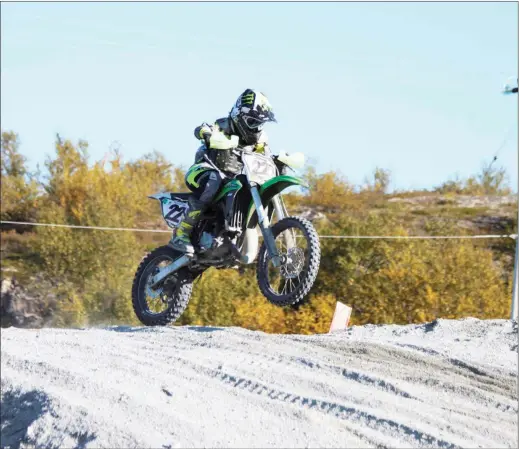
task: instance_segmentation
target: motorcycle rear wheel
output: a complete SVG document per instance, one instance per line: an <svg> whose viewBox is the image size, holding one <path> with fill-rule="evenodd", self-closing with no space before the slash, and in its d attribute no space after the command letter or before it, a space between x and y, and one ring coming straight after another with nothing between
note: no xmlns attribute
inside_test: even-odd
<svg viewBox="0 0 519 449"><path fill-rule="evenodd" d="M194 277L187 268L182 268L169 277L156 289L151 288L150 281L152 277L158 270L161 264L170 264L182 254L166 245L157 248L146 255L141 262L136 272L132 287L132 306L137 317L145 326L155 326L166 325L176 321L186 309L191 296Z"/></svg>

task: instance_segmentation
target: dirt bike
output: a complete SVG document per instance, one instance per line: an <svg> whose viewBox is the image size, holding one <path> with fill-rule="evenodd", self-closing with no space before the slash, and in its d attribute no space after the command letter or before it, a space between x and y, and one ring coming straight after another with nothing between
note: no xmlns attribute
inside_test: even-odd
<svg viewBox="0 0 519 449"><path fill-rule="evenodd" d="M224 181L211 206L203 214L191 237L196 252L190 256L173 249L170 244L156 248L144 257L136 272L132 288L132 302L135 313L141 322L146 326L163 325L176 321L186 309L191 296L194 280L210 267L229 268L253 263L257 259L257 279L260 290L267 300L278 306L294 305L307 296L315 281L319 269L321 252L318 236L312 224L304 218L288 215L280 192L292 186L304 186L304 180L287 174L287 168L301 168L304 158L300 152L289 155L285 153L275 156L258 154L244 148L232 148L218 151L218 155L227 150L227 159L233 166L233 175L228 175L228 171L222 171L204 154L204 159L224 176ZM187 210L190 193L172 193L166 192L148 196L160 201L163 217L168 225L175 230ZM258 226L264 241L258 251L259 240ZM277 221L272 223L275 212Z"/></svg>

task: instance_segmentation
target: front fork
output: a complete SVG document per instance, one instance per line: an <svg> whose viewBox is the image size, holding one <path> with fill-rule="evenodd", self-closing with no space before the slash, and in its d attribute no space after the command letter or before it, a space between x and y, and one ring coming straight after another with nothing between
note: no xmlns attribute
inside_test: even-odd
<svg viewBox="0 0 519 449"><path fill-rule="evenodd" d="M283 262L278 252L269 222L268 215L266 212L259 194L257 186L253 185L250 189L257 213L258 217L258 222L271 260L274 266L277 267L281 266Z"/></svg>
<svg viewBox="0 0 519 449"><path fill-rule="evenodd" d="M276 214L278 221L288 216L287 210L286 209L284 203L281 198L280 195L275 195L271 200L273 204Z"/></svg>
<svg viewBox="0 0 519 449"><path fill-rule="evenodd" d="M284 203L280 195L276 195L271 200L274 206L274 210L275 210L278 221L284 218L288 217L288 213ZM296 238L295 233L293 229L289 229L283 232L283 237L287 250L296 246Z"/></svg>

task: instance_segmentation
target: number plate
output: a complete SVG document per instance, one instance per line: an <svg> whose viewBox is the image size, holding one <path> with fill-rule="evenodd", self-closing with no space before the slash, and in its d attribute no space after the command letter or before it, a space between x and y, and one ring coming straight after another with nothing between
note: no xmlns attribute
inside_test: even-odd
<svg viewBox="0 0 519 449"><path fill-rule="evenodd" d="M249 171L250 180L259 184L262 184L269 180L277 175L277 169L274 163L271 158L257 154L244 154L242 158L247 167Z"/></svg>
<svg viewBox="0 0 519 449"><path fill-rule="evenodd" d="M169 227L174 228L178 227L184 216L189 206L187 202L175 199L162 198L161 203L162 213L165 220Z"/></svg>

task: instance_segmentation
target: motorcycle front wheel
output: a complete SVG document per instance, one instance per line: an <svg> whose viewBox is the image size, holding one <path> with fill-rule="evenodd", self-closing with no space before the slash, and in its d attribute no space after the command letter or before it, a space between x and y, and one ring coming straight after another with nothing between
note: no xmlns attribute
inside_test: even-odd
<svg viewBox="0 0 519 449"><path fill-rule="evenodd" d="M308 220L298 217L286 217L274 224L271 228L278 252L283 261L280 267L275 267L269 255L264 241L259 252L257 268L257 277L259 288L268 301L278 306L287 306L294 305L301 301L307 296L313 285L318 274L321 253L319 240L316 230Z"/></svg>

